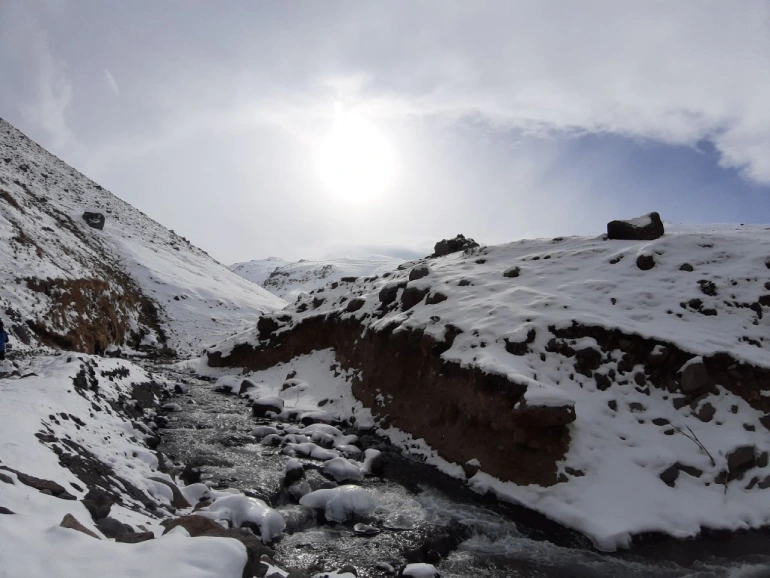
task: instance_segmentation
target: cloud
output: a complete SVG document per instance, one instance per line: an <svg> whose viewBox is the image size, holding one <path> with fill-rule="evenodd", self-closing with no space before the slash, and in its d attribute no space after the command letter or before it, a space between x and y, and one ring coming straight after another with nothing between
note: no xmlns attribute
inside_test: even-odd
<svg viewBox="0 0 770 578"><path fill-rule="evenodd" d="M115 79L111 73L108 69L104 69L104 78L107 84L110 88L116 95L121 94L117 83Z"/></svg>

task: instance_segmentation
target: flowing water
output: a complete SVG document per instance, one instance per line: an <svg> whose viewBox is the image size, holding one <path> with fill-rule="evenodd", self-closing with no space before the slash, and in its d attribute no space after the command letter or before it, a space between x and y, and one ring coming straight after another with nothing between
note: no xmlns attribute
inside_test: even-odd
<svg viewBox="0 0 770 578"><path fill-rule="evenodd" d="M287 522L286 533L274 546L278 561L311 572L336 569L348 563L356 567L359 577L389 576L387 565L397 569L409 562L432 561L444 578L477 577L635 578L639 577L738 578L770 577L770 536L765 533L738 534L721 538L684 541L664 540L652 541L624 552L609 554L596 552L582 536L562 528L533 513L472 493L464 484L398 452L388 442L367 431L346 430L359 436L359 447L380 449L386 458L385 477L367 477L361 484L377 498L378 507L370 524L380 531L374 536L356 535L351 524L328 524L311 511L299 506L283 486L284 466L289 457L281 453L281 447L263 446L249 434L258 425L286 426L268 419L253 418L246 402L236 396L214 393L211 384L188 375L183 376L155 367L172 380L186 382L190 390L176 399L183 411L171 413L160 449L177 461L200 466L204 480L219 487L233 487L260 498L281 511ZM336 485L311 468L306 477L312 489ZM307 469L322 465L319 461L302 459Z"/></svg>

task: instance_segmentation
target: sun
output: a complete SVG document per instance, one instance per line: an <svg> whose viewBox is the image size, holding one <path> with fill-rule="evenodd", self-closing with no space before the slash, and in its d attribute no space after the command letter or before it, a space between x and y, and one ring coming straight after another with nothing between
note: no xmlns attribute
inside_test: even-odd
<svg viewBox="0 0 770 578"><path fill-rule="evenodd" d="M345 111L337 105L334 124L330 132L321 145L318 156L318 168L321 179L331 194L349 203L364 203L372 200L384 193L392 182L394 174L394 156L392 147L380 129L357 111Z"/></svg>

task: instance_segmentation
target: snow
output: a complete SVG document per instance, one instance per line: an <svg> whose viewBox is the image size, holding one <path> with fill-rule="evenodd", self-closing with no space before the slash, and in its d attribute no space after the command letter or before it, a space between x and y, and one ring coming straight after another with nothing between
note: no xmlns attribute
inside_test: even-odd
<svg viewBox="0 0 770 578"><path fill-rule="evenodd" d="M340 258L324 260L303 260L291 263L273 257L266 259L234 264L229 267L233 272L263 287L278 296L292 302L300 295L319 289L332 282L338 282L345 277L368 277L394 270L404 260L380 255L373 255L365 259L349 258Z"/></svg>
<svg viewBox="0 0 770 578"><path fill-rule="evenodd" d="M335 488L316 490L302 497L299 504L316 509L324 510L324 514L327 520L342 523L354 518L365 518L372 515L376 507L376 503L372 494L365 489L355 485L346 485Z"/></svg>
<svg viewBox="0 0 770 578"><path fill-rule="evenodd" d="M285 527L285 522L282 516L278 511L271 508L262 500L239 494L235 494L218 498L208 507L198 510L197 514L217 520L227 520L234 527L240 527L246 523L255 524L259 527L262 541L267 544L280 535Z"/></svg>
<svg viewBox="0 0 770 578"><path fill-rule="evenodd" d="M169 346L183 353L200 352L203 348L255 323L262 313L282 308L286 302L235 274L202 251L110 193L37 145L0 118L0 160L0 180L0 193L13 200L0 199L0 284L4 289L0 304L0 317L11 331L18 320L37 320L49 329L64 334L75 320L97 312L72 308L64 315L54 314L57 295L33 290L25 283L16 283L16 276L46 280L97 280L106 282L116 301L128 285L137 286L156 303ZM104 230L90 228L80 216L90 209L106 215ZM132 313L131 325L137 330L142 325L138 309ZM143 340L148 344L157 343L161 337L151 331ZM9 330L16 349L25 349L24 345ZM125 272L130 277L127 282L119 277Z"/></svg>
<svg viewBox="0 0 770 578"><path fill-rule="evenodd" d="M770 525L770 492L745 489L752 477L770 477L770 466L754 468L745 480L728 483L727 491L716 479L726 466L726 456L739 445L754 445L760 452L770 450L762 412L720 386L704 400L715 407L714 419L705 424L688 405L676 410L666 388L640 388L632 380L603 390L558 355L544 354L554 331L578 325L595 326L672 344L698 359L724 351L739 361L770 369L770 314L757 315L760 298L770 293L770 229L759 226L668 227L666 236L653 241L605 241L602 237L525 240L430 260L431 275L408 283L409 270L423 262L409 263L385 277L342 284L303 296L282 312L293 317L287 328L308 318L343 310L342 317L359 319L363 331L394 327L394 333L416 329L441 339L450 323L461 330L442 359L500 374L527 387L524 399L528 405L574 406L576 421L568 426L571 440L568 454L558 466L567 481L549 487L521 486L491 478L482 471L468 481L474 489L535 510L590 537L599 548L611 550L628 545L634 533L657 531L684 538L696 536L703 527L732 530ZM264 395L277 389L288 369L302 368L298 375L312 387L295 398L282 393L286 406L309 410L328 397L335 402L322 408L341 420L350 415L371 425L371 415L350 393L351 371L333 379L327 367L335 362L333 352L317 352L265 371L250 373ZM401 282L443 293L448 300L428 306L424 301L405 313L397 308L380 315L379 291L386 285ZM425 441L391 427L378 432L452 476L464 478L462 467L444 460ZM681 472L674 487L667 486L658 476L675 462L703 470L700 479ZM216 347L225 354L238 343L258 343L255 333L249 330ZM593 338L565 340L573 350L601 349ZM508 353L505 341L525 343L532 331L533 339L521 356ZM635 266L638 254L652 255L657 265L646 272ZM675 430L692 431L715 458L715 466L697 444ZM343 299L364 298L364 306L354 312L345 312ZM618 370L619 356L602 361L601 373ZM688 304L694 298L717 315L705 315ZM715 283L716 295L703 290L699 281ZM520 269L519 277L507 278L502 274L512 266ZM653 420L667 420L671 427L654 425ZM311 302L320 296L325 301L316 308ZM692 272L679 269L686 263L694 267ZM770 390L761 390L756 397L763 398ZM617 412L607 405L617 403Z"/></svg>
<svg viewBox="0 0 770 578"><path fill-rule="evenodd" d="M326 462L321 471L326 475L333 477L336 482L350 482L361 481L363 477L361 470L358 464L343 457L336 457Z"/></svg>
<svg viewBox="0 0 770 578"><path fill-rule="evenodd" d="M414 563L406 566L402 573L403 577L420 578L435 578L440 575L433 565L425 563Z"/></svg>
<svg viewBox="0 0 770 578"><path fill-rule="evenodd" d="M154 576L162 567L162 575L171 578L240 578L246 559L246 549L236 540L220 538L190 538L185 531L164 535L157 512L149 512L127 494L123 495L124 505L114 504L109 516L134 527L142 524L156 535L156 539L138 544L123 544L106 539L92 521L91 516L80 500L86 492L85 484L59 462L58 455L34 436L41 431L48 432L58 440L68 439L87 449L98 459L112 468L115 478L129 482L145 494L159 505L171 502L170 489L148 477L171 478L155 470L158 459L139 442L145 435L116 414L109 406L130 393L131 384L150 381L150 374L128 361L73 354L35 357L19 362L19 373L26 376L0 379L0 461L2 465L36 477L57 482L78 500L66 500L44 494L20 482L14 473L3 471L14 483L0 483L0 505L12 510L15 515L0 515L0 574L6 576L54 576L68 578L99 578L106 575L125 576ZM96 376L110 372L114 378L99 378L98 391L74 389L72 379L86 363L94 365ZM96 539L58 525L68 513L101 539ZM190 500L202 492L199 485L183 489ZM67 447L55 440L64 451L68 453Z"/></svg>

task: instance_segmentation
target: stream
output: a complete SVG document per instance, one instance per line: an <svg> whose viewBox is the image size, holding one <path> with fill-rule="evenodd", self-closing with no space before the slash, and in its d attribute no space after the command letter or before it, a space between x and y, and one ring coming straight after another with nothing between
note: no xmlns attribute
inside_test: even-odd
<svg viewBox="0 0 770 578"><path fill-rule="evenodd" d="M389 568L398 569L411 562L432 562L444 578L477 577L652 578L751 578L770 577L770 534L757 532L685 541L651 538L628 551L609 554L596 551L584 537L531 512L472 492L465 484L405 455L374 432L347 428L344 433L359 436L359 449L377 448L385 459L384 477L368 476L360 484L375 496L378 507L368 524L380 532L372 536L356 534L352 524L330 524L297 503L283 485L284 467L290 456L283 455L281 446L264 445L250 434L257 424L283 429L293 424L253 416L245 399L214 392L211 382L154 365L151 370L173 382L185 384L187 391L173 399L182 409L168 414L168 427L162 430L161 450L174 461L199 467L203 481L217 488L234 488L261 499L280 511L288 523L284 534L274 545L277 561L309 573L334 570L348 564L355 566L360 578L396 575ZM337 486L319 472L322 461L300 458L306 469L306 479L312 490Z"/></svg>

